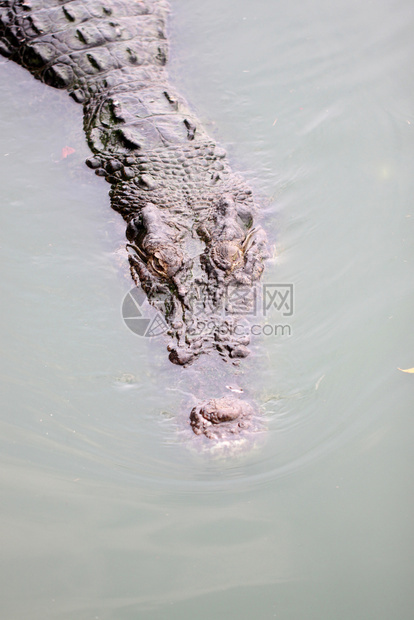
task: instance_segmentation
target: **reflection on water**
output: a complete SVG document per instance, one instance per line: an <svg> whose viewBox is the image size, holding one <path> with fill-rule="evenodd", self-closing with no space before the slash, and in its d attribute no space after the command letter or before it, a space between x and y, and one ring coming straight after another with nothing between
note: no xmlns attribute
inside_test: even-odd
<svg viewBox="0 0 414 620"><path fill-rule="evenodd" d="M7 618L161 618L253 617L306 618L410 618L408 525L412 519L412 502L408 499L413 397L412 377L396 370L413 366L413 158L412 8L408 2L342 3L229 2L176 0L171 29L174 42L170 72L209 130L228 150L235 168L243 171L261 199L265 225L278 256L268 264L265 283L294 285L294 314L284 318L275 307L265 320L267 325L289 324L289 336L272 331L253 339L254 354L239 370L205 360L186 370L167 363L164 341L136 337L122 324L121 301L131 286L123 252L124 226L110 210L106 184L82 164L88 153L82 133L81 109L63 94L44 87L9 62L0 63L0 135L2 294L3 402L0 420L4 511L3 582ZM205 397L206 386L224 391L234 385L258 402L268 429L249 450L233 456L201 453L186 440L185 421L195 396Z"/></svg>

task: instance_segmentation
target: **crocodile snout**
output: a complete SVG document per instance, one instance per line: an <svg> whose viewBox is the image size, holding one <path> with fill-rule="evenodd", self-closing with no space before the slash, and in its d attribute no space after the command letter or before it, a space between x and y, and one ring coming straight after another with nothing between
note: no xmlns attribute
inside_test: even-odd
<svg viewBox="0 0 414 620"><path fill-rule="evenodd" d="M247 402L237 398L227 397L223 397L218 399L213 399L201 403L192 409L190 416L190 424L194 433L198 435L204 434L207 438L223 438L224 435L233 436L240 433L241 431L249 428L251 419L254 414L253 407Z"/></svg>

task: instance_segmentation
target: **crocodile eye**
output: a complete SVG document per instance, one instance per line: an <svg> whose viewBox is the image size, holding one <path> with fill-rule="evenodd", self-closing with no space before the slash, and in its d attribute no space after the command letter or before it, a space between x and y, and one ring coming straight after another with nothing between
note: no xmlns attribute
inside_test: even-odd
<svg viewBox="0 0 414 620"><path fill-rule="evenodd" d="M156 256L154 255L152 258L152 262L153 266L156 271L160 272L165 275L165 267L164 263L160 261L160 259Z"/></svg>
<svg viewBox="0 0 414 620"><path fill-rule="evenodd" d="M148 261L153 270L159 275L165 278L172 278L179 270L183 263L183 257L180 251L171 246L166 246L161 249L157 249L152 251L149 256Z"/></svg>
<svg viewBox="0 0 414 620"><path fill-rule="evenodd" d="M240 249L237 245L233 244L229 244L226 248L226 253L229 261L233 263L240 261L241 257L242 254Z"/></svg>

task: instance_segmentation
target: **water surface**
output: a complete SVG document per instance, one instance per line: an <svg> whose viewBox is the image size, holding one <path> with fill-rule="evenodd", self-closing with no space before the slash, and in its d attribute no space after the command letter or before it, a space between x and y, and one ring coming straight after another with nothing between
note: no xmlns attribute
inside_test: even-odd
<svg viewBox="0 0 414 620"><path fill-rule="evenodd" d="M213 136L228 150L232 163L253 186L262 206L263 221L278 256L267 265L265 282L294 284L294 314L286 319L276 312L267 317L267 325L289 323L291 335L258 337L243 371L212 369L212 381L238 383L259 402L268 427L265 442L235 457L218 458L193 451L182 435L183 405L200 386L205 365L183 370L166 363L165 343L136 338L123 324L119 307L130 286L123 250L124 228L119 216L109 210L108 185L83 165L88 153L82 132L81 109L64 94L42 86L17 66L0 61L0 109L2 305L1 514L1 603L6 620L40 619L89 620L250 618L404 620L412 617L412 486L413 376L397 369L414 367L413 306L413 145L413 9L410 2L275 2L175 0L171 24L171 76ZM75 151L64 158L61 150L69 145Z"/></svg>

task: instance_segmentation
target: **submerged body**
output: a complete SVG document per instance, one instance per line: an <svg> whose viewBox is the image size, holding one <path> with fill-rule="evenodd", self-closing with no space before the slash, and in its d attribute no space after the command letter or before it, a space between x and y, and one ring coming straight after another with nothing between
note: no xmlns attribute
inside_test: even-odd
<svg viewBox="0 0 414 620"><path fill-rule="evenodd" d="M126 220L129 257L132 276L143 288L149 300L164 316L169 329L169 358L174 364L189 365L200 355L216 350L222 358L237 362L248 354L248 337L236 335L237 317L225 315L224 298L229 287L254 287L263 269L263 261L267 256L266 235L255 222L256 208L250 187L231 171L225 153L206 133L183 99L168 82L165 67L167 60L166 24L169 4L164 0L0 0L0 53L27 68L36 78L54 87L66 89L74 100L83 105L85 134L93 154L87 165L111 184L111 206ZM230 424L239 432L245 426L232 423L238 418L252 417L249 406L236 398L214 400L215 420L203 417L203 405L199 406L197 422L191 421L193 430L215 438L221 433L203 432L210 425ZM213 321L214 329L200 334L194 327L201 315Z"/></svg>

